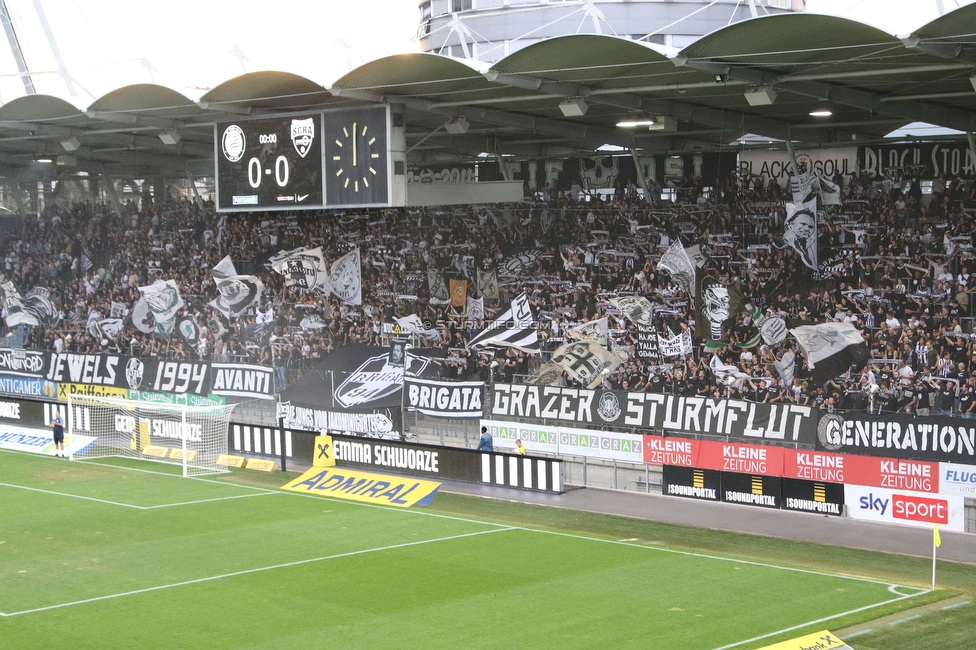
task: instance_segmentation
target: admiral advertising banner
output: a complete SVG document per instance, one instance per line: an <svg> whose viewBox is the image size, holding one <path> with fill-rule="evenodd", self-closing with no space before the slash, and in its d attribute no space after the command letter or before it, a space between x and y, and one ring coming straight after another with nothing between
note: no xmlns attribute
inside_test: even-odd
<svg viewBox="0 0 976 650"><path fill-rule="evenodd" d="M842 484L782 478L781 483L782 496L781 509L799 511L832 516L840 516L843 512L843 508L845 501L844 485Z"/></svg>
<svg viewBox="0 0 976 650"><path fill-rule="evenodd" d="M454 418L480 418L483 414L482 397L485 386L484 382L446 382L406 377L404 381L404 406L435 417Z"/></svg>
<svg viewBox="0 0 976 650"><path fill-rule="evenodd" d="M663 494L710 501L721 501L721 472L704 469L695 469L687 467L666 465L663 468L662 488Z"/></svg>
<svg viewBox="0 0 976 650"><path fill-rule="evenodd" d="M881 416L857 413L853 414L821 414L817 429L816 444L817 449L834 452L926 460L934 462L953 462L971 465L976 458L976 423L971 420L938 416L919 418L910 415L890 414Z"/></svg>
<svg viewBox="0 0 976 650"><path fill-rule="evenodd" d="M338 466L364 467L435 478L463 480L468 481L480 481L482 473L480 452L462 449L388 441L368 441L353 437L333 436L334 456Z"/></svg>
<svg viewBox="0 0 976 650"><path fill-rule="evenodd" d="M643 463L643 437L639 435L565 427L550 427L512 422L485 420L481 420L481 425L487 428L493 438L495 450L514 450L516 440L521 440L527 451L620 461L638 464Z"/></svg>
<svg viewBox="0 0 976 650"><path fill-rule="evenodd" d="M565 424L653 428L685 433L702 433L760 441L781 441L813 446L817 437L816 415L811 407L795 405L772 405L733 400L678 396L653 393L578 389L549 386L494 384L490 414L494 419L521 418L547 420Z"/></svg>
<svg viewBox="0 0 976 650"><path fill-rule="evenodd" d="M936 524L946 530L965 532L964 505L964 498L960 496L946 496L847 484L845 488L845 502L847 506L848 515L852 518L885 523L892 523L929 528Z"/></svg>
<svg viewBox="0 0 976 650"><path fill-rule="evenodd" d="M722 472L721 479L721 498L723 502L779 509L781 504L781 478L777 476L767 476Z"/></svg>
<svg viewBox="0 0 976 650"><path fill-rule="evenodd" d="M313 467L303 475L283 486L282 489L301 493L315 494L362 502L400 507L409 507L413 505L428 505L437 492L440 483L436 482L377 474L335 467L323 468Z"/></svg>

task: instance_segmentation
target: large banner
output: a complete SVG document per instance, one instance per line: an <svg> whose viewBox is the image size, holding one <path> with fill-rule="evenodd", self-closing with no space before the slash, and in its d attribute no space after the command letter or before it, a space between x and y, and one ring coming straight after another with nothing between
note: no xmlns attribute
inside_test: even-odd
<svg viewBox="0 0 976 650"><path fill-rule="evenodd" d="M851 454L856 454L969 464L976 460L976 421L964 419L938 416L929 416L922 418L900 414L874 415L858 413L854 414L824 414L820 416L816 445L819 450Z"/></svg>
<svg viewBox="0 0 976 650"><path fill-rule="evenodd" d="M652 428L677 433L705 434L759 441L781 441L813 446L816 439L816 417L812 408L798 405L770 405L733 400L678 396L653 393L576 389L548 386L495 384L490 412L491 417L500 419L521 418L553 421L560 424Z"/></svg>
<svg viewBox="0 0 976 650"><path fill-rule="evenodd" d="M155 358L143 358L112 354L60 353L18 349L2 348L0 352L0 392L28 396L64 399L71 394L91 395L126 398L138 398L147 393L183 396L233 396L251 399L274 399L273 369L251 364L213 363L202 361L168 361Z"/></svg>
<svg viewBox="0 0 976 650"><path fill-rule="evenodd" d="M277 406L277 417L279 425L283 428L318 432L323 434L342 434L365 437L397 440L402 438L402 416L399 408L378 408L367 411L350 411L339 409L331 409L280 401Z"/></svg>
<svg viewBox="0 0 976 650"><path fill-rule="evenodd" d="M406 377L404 381L404 406L435 417L452 418L479 418L483 416L482 396L485 386L484 382L447 382Z"/></svg>
<svg viewBox="0 0 976 650"><path fill-rule="evenodd" d="M973 155L966 141L962 140L955 142L917 143L895 144L871 147L863 147L858 151L861 162L860 169L868 173L871 179L881 178L885 170L891 168L904 168L916 165L925 167L925 176L937 176L942 173L949 175L970 175L974 169Z"/></svg>
<svg viewBox="0 0 976 650"><path fill-rule="evenodd" d="M801 168L801 172L812 172L830 178L839 173L846 176L858 170L858 150L855 146L838 148L796 152L797 163ZM783 187L788 183L792 164L787 151L769 151L753 150L740 152L739 157L739 165L740 169L762 177L764 181L771 178L776 180Z"/></svg>

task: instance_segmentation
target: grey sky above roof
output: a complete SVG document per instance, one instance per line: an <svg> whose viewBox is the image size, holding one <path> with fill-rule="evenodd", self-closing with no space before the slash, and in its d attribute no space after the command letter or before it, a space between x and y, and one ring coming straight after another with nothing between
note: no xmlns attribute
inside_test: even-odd
<svg viewBox="0 0 976 650"><path fill-rule="evenodd" d="M213 175L213 122L292 111L321 110L384 100L406 105L408 161L465 160L483 153L538 158L593 151L604 143L661 153L735 146L735 139L748 133L819 147L871 142L907 123L923 121L964 131L973 129L976 92L969 78L976 73L976 4L967 5L921 28L903 40L875 28L843 18L803 14L762 17L734 24L707 35L678 53L614 36L578 35L549 39L519 50L491 66L420 53L393 55L357 67L327 88L292 72L259 72L233 77L206 92L198 102L163 86L143 84L119 88L92 102L84 112L57 98L38 95L20 98L0 107L0 174L8 178L31 177L36 157L64 154L64 140L79 143L71 152L75 166L60 173L83 171L113 175ZM616 127L617 122L638 117L671 118L677 130L641 131ZM769 105L751 105L743 93L770 84L775 100ZM813 118L808 114L816 100L829 100L834 108L831 118ZM471 126L465 134L451 134L442 128L447 120L463 116ZM567 116L560 106L569 99L586 107L582 115ZM174 130L181 136L177 144L163 144L158 134Z"/></svg>

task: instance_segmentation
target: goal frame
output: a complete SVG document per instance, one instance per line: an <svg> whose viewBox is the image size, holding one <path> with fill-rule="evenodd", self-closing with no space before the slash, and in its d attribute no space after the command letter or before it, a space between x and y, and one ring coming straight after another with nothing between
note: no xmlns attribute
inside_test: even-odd
<svg viewBox="0 0 976 650"><path fill-rule="evenodd" d="M133 400L119 397L78 395L69 395L67 399L65 425L66 432L72 439L81 429L76 422L82 407L98 407L113 410L130 409L141 417L136 422L139 427L145 422L152 422L141 416L157 413L168 416L167 420L174 422L178 416L179 430L179 446L153 445L149 431L144 434L150 439L150 445L180 451L179 463L167 459L129 453L125 446L106 444L102 446L116 449L119 453L102 453L93 457L108 457L129 458L181 467L182 477L188 477L203 474L217 474L230 472L226 467L221 468L216 462L220 455L228 454L228 435L230 415L236 405L232 404L200 406ZM220 422L217 434L211 437L217 441L216 448L209 452L215 459L213 467L196 464L190 461L199 450L207 452L206 448L188 446L189 428L188 415ZM139 430L129 432L136 450L140 449L134 440L143 435ZM69 445L68 460L76 460L73 446ZM100 431L85 430L98 439ZM116 430L101 435L117 435L121 432ZM85 455L79 454L79 459Z"/></svg>

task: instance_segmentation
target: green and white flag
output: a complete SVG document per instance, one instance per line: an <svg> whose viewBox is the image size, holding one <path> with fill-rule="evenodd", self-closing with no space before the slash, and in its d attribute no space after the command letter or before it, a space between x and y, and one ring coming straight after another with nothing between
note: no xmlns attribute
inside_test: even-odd
<svg viewBox="0 0 976 650"><path fill-rule="evenodd" d="M180 309L184 306L184 302L180 296L178 286L175 280L158 280L151 285L137 288L148 307L149 312L153 314L157 322L173 320Z"/></svg>

